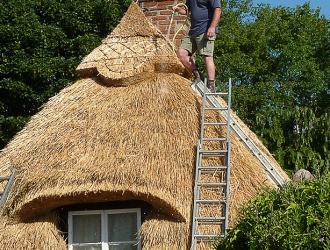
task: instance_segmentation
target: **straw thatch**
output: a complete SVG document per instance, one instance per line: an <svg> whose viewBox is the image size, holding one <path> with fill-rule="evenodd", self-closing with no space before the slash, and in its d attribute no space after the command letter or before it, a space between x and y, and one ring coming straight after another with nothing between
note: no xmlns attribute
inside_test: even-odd
<svg viewBox="0 0 330 250"><path fill-rule="evenodd" d="M48 215L34 220L29 223L18 223L14 224L6 218L0 216L0 243L1 249L7 249L24 250L28 249L49 250L63 250L67 249L66 243L57 228L57 216L54 214L50 214Z"/></svg>
<svg viewBox="0 0 330 250"><path fill-rule="evenodd" d="M145 75L133 67L129 74L114 75L107 72L102 79L98 75L101 71L88 71L91 64L87 56L78 70L88 72L85 78L64 89L47 103L16 136L0 154L0 175L11 167L17 168L17 176L2 213L2 220L11 221L12 225L4 222L0 230L0 243L7 249L20 249L21 244L27 249L40 249L42 242L51 249L64 249L64 244L56 227L54 219L47 220L56 209L71 204L104 202L122 200L142 200L152 205L152 210L142 225L141 232L143 249L188 249L189 241L195 159L195 147L199 136L201 99L191 88L190 81L180 75L183 71L181 65L170 70L151 71ZM237 217L237 211L240 206L258 193L262 188L275 186L256 158L249 152L234 134L232 134L232 165L230 222L234 223ZM123 27L137 16L143 22L147 22L134 2L123 20L108 41L110 48L123 31L123 39L132 40L150 36L163 39L156 29L152 28L144 35L142 29L135 27L133 31L126 31ZM177 62L176 54L164 45L158 50L157 55L168 57L170 62ZM205 207L201 212L214 215L219 208ZM219 180L224 177L222 172L211 176L203 177L211 180ZM209 130L210 135L218 135L225 132L218 128ZM99 65L108 60L100 57L92 67L99 69ZM219 115L211 111L208 118L215 119ZM154 61L152 53L144 69L149 69L147 64ZM21 232L20 237L16 240L15 232ZM33 235L41 229L44 231L37 236ZM211 159L207 164L213 164L217 159ZM211 190L202 195L210 195ZM220 145L208 145L212 148ZM220 193L224 190L213 190Z"/></svg>
<svg viewBox="0 0 330 250"><path fill-rule="evenodd" d="M177 58L173 56L173 45L163 36L161 32L146 19L143 13L136 4L132 4L118 26L114 30L102 43L102 44L86 57L78 67L77 72L84 77L88 77L97 75L103 82L115 85L124 85L135 84L139 81L151 76L156 72L167 72L184 73L184 68Z"/></svg>

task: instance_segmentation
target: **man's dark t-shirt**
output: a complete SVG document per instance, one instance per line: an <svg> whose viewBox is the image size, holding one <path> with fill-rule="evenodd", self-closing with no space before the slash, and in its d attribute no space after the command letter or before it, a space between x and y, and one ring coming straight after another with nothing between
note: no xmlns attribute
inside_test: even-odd
<svg viewBox="0 0 330 250"><path fill-rule="evenodd" d="M189 36L197 36L207 32L208 29L212 21L213 17L214 9L217 8L221 7L220 0L186 0L186 4L188 7L191 17L191 27L189 32Z"/></svg>

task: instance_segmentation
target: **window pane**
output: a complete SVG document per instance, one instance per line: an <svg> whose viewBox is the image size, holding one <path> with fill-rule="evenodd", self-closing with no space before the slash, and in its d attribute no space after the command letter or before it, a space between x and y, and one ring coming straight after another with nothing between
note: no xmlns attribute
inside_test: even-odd
<svg viewBox="0 0 330 250"><path fill-rule="evenodd" d="M133 212L135 213L128 213L112 214L108 214L108 236L109 242L128 241L133 241L137 239L137 213Z"/></svg>
<svg viewBox="0 0 330 250"><path fill-rule="evenodd" d="M73 246L73 250L102 250L102 246L100 245L90 245L86 246Z"/></svg>
<svg viewBox="0 0 330 250"><path fill-rule="evenodd" d="M90 215L73 215L73 243L96 243L101 242L101 215L99 214L92 214Z"/></svg>
<svg viewBox="0 0 330 250"><path fill-rule="evenodd" d="M73 246L73 250L102 250L102 246L100 245L90 245L86 246Z"/></svg>
<svg viewBox="0 0 330 250"><path fill-rule="evenodd" d="M109 243L109 250L137 250L137 248L136 244L126 243L127 244L122 243L124 244L114 245L110 245Z"/></svg>

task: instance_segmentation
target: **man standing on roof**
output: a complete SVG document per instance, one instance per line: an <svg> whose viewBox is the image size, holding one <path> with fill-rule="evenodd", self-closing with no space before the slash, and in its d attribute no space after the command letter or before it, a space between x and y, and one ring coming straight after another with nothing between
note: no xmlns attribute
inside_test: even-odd
<svg viewBox="0 0 330 250"><path fill-rule="evenodd" d="M195 63L192 56L196 51L204 57L204 61L208 77L207 86L212 92L216 92L215 81L215 66L213 58L214 45L215 37L216 39L217 26L220 20L221 12L221 5L220 0L186 0L186 4L190 13L191 25L188 36L184 37L180 47L177 52L179 58L186 68L194 74L195 78L199 80L201 76L197 70ZM185 8L174 6L173 11L183 15L187 14Z"/></svg>

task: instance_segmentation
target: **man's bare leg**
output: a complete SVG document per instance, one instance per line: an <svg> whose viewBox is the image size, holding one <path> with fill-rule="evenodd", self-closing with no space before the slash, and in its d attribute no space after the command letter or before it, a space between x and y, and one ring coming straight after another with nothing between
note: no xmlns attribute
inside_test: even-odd
<svg viewBox="0 0 330 250"><path fill-rule="evenodd" d="M208 78L208 88L210 88L211 92L216 92L215 79L215 66L214 61L212 56L204 56L204 61L207 72Z"/></svg>
<svg viewBox="0 0 330 250"><path fill-rule="evenodd" d="M206 67L208 78L208 80L213 80L214 82L215 78L215 66L214 61L212 56L204 56L204 62Z"/></svg>
<svg viewBox="0 0 330 250"><path fill-rule="evenodd" d="M194 61L192 57L193 56L190 56L188 51L186 49L180 48L179 48L177 52L177 55L180 60L185 67L192 73L193 73L196 78L199 77L200 77L198 72Z"/></svg>

